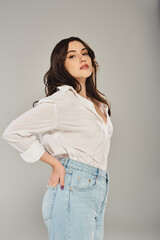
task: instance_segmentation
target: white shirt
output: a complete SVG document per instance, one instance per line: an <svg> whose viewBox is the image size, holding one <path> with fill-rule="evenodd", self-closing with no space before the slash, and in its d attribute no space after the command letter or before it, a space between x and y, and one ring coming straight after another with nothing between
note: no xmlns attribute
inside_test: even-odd
<svg viewBox="0 0 160 240"><path fill-rule="evenodd" d="M88 164L92 166L97 167L105 171L107 170L107 164L110 145L110 141L113 131L113 127L110 116L108 114L108 106L101 102L101 110L107 117L107 125L100 115L95 111L94 103L78 94L74 88L68 85L64 85L57 87L60 90L49 96L40 99L34 108L30 109L22 114L10 123L3 133L2 137L11 145L20 152L21 157L25 162L33 163L39 160L44 153L46 151L56 158L65 156L77 161Z"/></svg>

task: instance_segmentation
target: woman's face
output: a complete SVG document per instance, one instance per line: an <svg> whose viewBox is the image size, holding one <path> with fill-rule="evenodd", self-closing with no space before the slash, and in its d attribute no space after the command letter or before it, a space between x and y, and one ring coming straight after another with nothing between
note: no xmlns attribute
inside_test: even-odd
<svg viewBox="0 0 160 240"><path fill-rule="evenodd" d="M92 62L90 56L88 55L88 51L82 43L78 41L71 41L73 42L69 42L67 55L64 64L65 68L67 69L69 73L79 81L81 82L85 82L86 78L90 76L92 73ZM80 69L83 64L88 64L89 67L88 68Z"/></svg>

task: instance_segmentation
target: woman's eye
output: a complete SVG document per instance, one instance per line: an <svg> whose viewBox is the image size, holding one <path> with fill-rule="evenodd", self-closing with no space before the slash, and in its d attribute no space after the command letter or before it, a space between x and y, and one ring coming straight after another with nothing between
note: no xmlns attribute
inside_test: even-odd
<svg viewBox="0 0 160 240"><path fill-rule="evenodd" d="M71 58L76 55L72 55L68 57ZM84 56L84 54L88 55L87 51L86 53L83 53Z"/></svg>
<svg viewBox="0 0 160 240"><path fill-rule="evenodd" d="M72 55L68 58L71 58L76 55Z"/></svg>

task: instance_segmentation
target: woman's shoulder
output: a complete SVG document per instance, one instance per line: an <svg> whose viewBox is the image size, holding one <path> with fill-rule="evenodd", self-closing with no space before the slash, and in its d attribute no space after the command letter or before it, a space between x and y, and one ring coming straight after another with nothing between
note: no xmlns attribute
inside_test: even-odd
<svg viewBox="0 0 160 240"><path fill-rule="evenodd" d="M64 100L68 100L65 98L67 98L67 94L66 93L65 95L66 91L65 92L63 88L61 92L61 89L59 89L59 90L52 94L48 96L41 98L37 103L37 105L43 103L58 103L62 101L64 102Z"/></svg>

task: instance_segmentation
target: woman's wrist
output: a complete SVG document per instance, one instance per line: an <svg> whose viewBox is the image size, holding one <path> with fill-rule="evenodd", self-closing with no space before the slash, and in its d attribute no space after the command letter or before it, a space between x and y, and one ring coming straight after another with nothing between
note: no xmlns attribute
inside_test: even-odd
<svg viewBox="0 0 160 240"><path fill-rule="evenodd" d="M41 156L40 160L48 164L52 167L56 166L55 165L55 162L58 160L56 159L51 155L47 152L45 150L45 153Z"/></svg>

